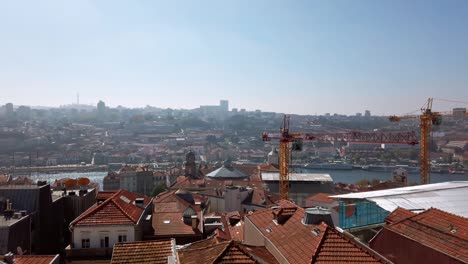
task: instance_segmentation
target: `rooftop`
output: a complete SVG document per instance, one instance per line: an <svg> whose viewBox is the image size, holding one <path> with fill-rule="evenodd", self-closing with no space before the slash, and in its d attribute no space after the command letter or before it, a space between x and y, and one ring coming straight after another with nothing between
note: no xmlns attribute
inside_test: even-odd
<svg viewBox="0 0 468 264"><path fill-rule="evenodd" d="M318 193L316 194L306 198L305 200L308 201L314 201L318 202L327 203L331 204L335 202L335 200L328 197L332 195L333 194L327 193Z"/></svg>
<svg viewBox="0 0 468 264"><path fill-rule="evenodd" d="M336 195L330 197L337 199L366 199L374 202L386 211L392 212L399 207L414 211L418 210L421 211L434 207L438 208L445 211L462 216L468 217L468 194L468 181L454 181L447 182L414 186L383 190Z"/></svg>
<svg viewBox="0 0 468 264"><path fill-rule="evenodd" d="M47 264L54 263L59 257L58 253L57 255L15 255L14 258L14 264Z"/></svg>
<svg viewBox="0 0 468 264"><path fill-rule="evenodd" d="M120 190L107 200L97 205L92 206L70 224L70 226L106 225L135 224L138 222L146 207L150 204L152 198L124 190ZM135 205L135 200L138 198L144 198L144 208Z"/></svg>
<svg viewBox="0 0 468 264"><path fill-rule="evenodd" d="M256 263L253 257L244 250L238 243L231 241L224 242L207 244L204 248L197 245L193 248L189 246L183 249L179 250L179 254L181 263L193 264L198 263L237 263L241 264L248 263Z"/></svg>
<svg viewBox="0 0 468 264"><path fill-rule="evenodd" d="M298 207L291 202L284 200L278 202L279 206L256 212L250 215L246 215L246 219L252 222L261 233L268 240L276 247L283 257L291 263L337 263L334 261L347 259L347 261L356 260L356 263L379 263L383 262L381 258L367 248L350 239L346 238L340 233L333 228L322 222L316 225L304 225L302 222L305 212L303 208ZM272 214L282 209L285 210L290 217L282 223L277 224L273 219ZM286 237L288 243L284 243Z"/></svg>
<svg viewBox="0 0 468 264"><path fill-rule="evenodd" d="M213 178L227 178L232 179L247 178L248 175L241 171L233 167L229 167L223 166L205 175L208 177Z"/></svg>
<svg viewBox="0 0 468 264"><path fill-rule="evenodd" d="M152 263L156 264L161 263L170 263L168 259L171 258L175 261L177 258L177 254L175 248L175 239L166 239L168 240L150 241L128 242L115 244L114 247L111 262L111 264L142 263L140 264L148 263Z"/></svg>
<svg viewBox="0 0 468 264"><path fill-rule="evenodd" d="M463 262L468 262L468 219L464 217L458 216L435 208L431 208L423 212L410 216L399 221L384 227L385 229L404 236L409 239L436 250L442 253L459 259ZM407 215L411 215L411 212L407 213Z"/></svg>
<svg viewBox="0 0 468 264"><path fill-rule="evenodd" d="M396 209L385 218L385 222L388 224L392 224L400 221L409 217L416 215L416 213L410 211L399 207Z"/></svg>
<svg viewBox="0 0 468 264"><path fill-rule="evenodd" d="M289 176L289 181L311 182L333 182L333 181L332 177L328 174L324 174L302 173L290 173ZM263 181L279 181L279 172L261 172L261 177Z"/></svg>

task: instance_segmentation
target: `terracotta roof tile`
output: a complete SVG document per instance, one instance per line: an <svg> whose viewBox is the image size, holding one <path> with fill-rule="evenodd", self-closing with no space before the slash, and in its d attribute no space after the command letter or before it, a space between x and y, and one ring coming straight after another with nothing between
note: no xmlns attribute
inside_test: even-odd
<svg viewBox="0 0 468 264"><path fill-rule="evenodd" d="M155 263L153 264L162 263L168 263L168 257L173 256L174 258L176 257L175 246L175 241L170 239L167 240L153 241L127 242L129 243L119 243L114 246L111 262L111 264L142 263L140 264L149 263Z"/></svg>
<svg viewBox="0 0 468 264"><path fill-rule="evenodd" d="M382 260L373 253L371 249L365 248L359 245L354 241L346 237L332 228L328 227L325 233L321 244L317 252L313 258L312 263L318 263L316 264L327 263L382 263Z"/></svg>
<svg viewBox="0 0 468 264"><path fill-rule="evenodd" d="M325 193L318 193L305 199L307 201L315 201L319 202L332 204L333 203L337 201L328 197L333 194Z"/></svg>
<svg viewBox="0 0 468 264"><path fill-rule="evenodd" d="M15 255L14 258L14 264L48 264L52 263L55 259L59 258L59 255Z"/></svg>
<svg viewBox="0 0 468 264"><path fill-rule="evenodd" d="M144 207L148 206L151 201L151 198L124 190L120 190L107 200L98 205L94 205L73 221L70 225L72 226L109 225L113 225L136 224L140 218L144 211L144 209L137 206L134 203L137 198L144 198Z"/></svg>
<svg viewBox="0 0 468 264"><path fill-rule="evenodd" d="M385 222L388 224L392 224L413 216L417 214L415 213L400 207L399 207L396 209L389 215L385 218Z"/></svg>
<svg viewBox="0 0 468 264"><path fill-rule="evenodd" d="M468 262L468 219L463 217L459 216L433 208L430 209L400 221L384 227L386 229L399 234L408 238L445 254L462 260Z"/></svg>
<svg viewBox="0 0 468 264"><path fill-rule="evenodd" d="M178 251L181 263L193 264L198 263L208 264L209 263L237 263L241 264L248 263L256 263L256 261L242 248L236 243L232 241L228 241L215 244L209 245L203 248L198 247L193 248L190 246L184 249Z"/></svg>
<svg viewBox="0 0 468 264"><path fill-rule="evenodd" d="M277 202L280 208L274 207L245 216L249 220L255 225L265 238L269 240L290 263L309 263L321 256L321 261L327 261L327 253L329 249L335 247L338 251L341 259L347 258L351 261L354 257L373 259L368 255L366 250L352 243L347 239L339 235L323 222L317 225L304 225L302 222L305 212L303 208L298 207L291 202L285 200L281 200ZM277 214L281 213L285 210L289 216L287 220L279 224L273 223L273 214Z"/></svg>
<svg viewBox="0 0 468 264"><path fill-rule="evenodd" d="M96 200L106 200L113 196L117 192L119 191L117 190L113 190L115 191L98 191L98 193L96 195Z"/></svg>
<svg viewBox="0 0 468 264"><path fill-rule="evenodd" d="M183 221L183 217L182 213L176 213L157 213L153 214L152 221L152 225L154 230L154 234L159 236L166 235L183 235L200 234L200 231L197 229L194 230L191 225L185 224Z"/></svg>

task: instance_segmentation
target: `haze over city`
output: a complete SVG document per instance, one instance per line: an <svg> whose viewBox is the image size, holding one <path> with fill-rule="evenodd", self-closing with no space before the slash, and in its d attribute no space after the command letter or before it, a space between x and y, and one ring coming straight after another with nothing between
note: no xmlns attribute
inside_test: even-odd
<svg viewBox="0 0 468 264"><path fill-rule="evenodd" d="M322 114L326 112L352 114L369 109L376 115L383 114L404 113L418 109L427 97L458 99L468 97L468 16L468 1L447 1L228 1L140 1L5 1L0 4L0 76L1 104L57 106L76 102L76 94L80 93L82 103L95 105L101 99L111 106L142 107L148 105L166 108L195 108L201 105L216 104L220 98L229 99L232 107L301 114Z"/></svg>

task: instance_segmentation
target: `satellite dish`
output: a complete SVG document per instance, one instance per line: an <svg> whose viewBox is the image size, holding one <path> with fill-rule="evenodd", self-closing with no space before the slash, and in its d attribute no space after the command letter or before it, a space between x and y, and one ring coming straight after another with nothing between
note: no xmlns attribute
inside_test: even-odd
<svg viewBox="0 0 468 264"><path fill-rule="evenodd" d="M24 253L21 247L19 245L17 248L17 255L23 255Z"/></svg>

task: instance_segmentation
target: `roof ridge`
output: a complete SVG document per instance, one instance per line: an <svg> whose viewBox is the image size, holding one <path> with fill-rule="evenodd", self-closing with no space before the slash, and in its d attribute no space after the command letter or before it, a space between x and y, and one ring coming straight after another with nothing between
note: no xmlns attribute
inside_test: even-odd
<svg viewBox="0 0 468 264"><path fill-rule="evenodd" d="M132 241L122 242L116 243L116 245L125 244L140 244L149 243L153 243L158 242L156 243L171 241L171 238L166 238L168 239L149 240L141 241Z"/></svg>
<svg viewBox="0 0 468 264"><path fill-rule="evenodd" d="M325 240L324 238L326 234L327 234L329 230L329 226L323 222L321 222L318 226L322 224L323 223L325 226L325 230L322 235L321 239L320 239L318 244L315 248L313 253L312 251L311 262L312 263L314 263L314 260L316 260L317 255L320 251L320 250L323 246Z"/></svg>
<svg viewBox="0 0 468 264"><path fill-rule="evenodd" d="M441 230L432 226L425 224L420 222L421 219L414 219L412 218L424 216L432 211L435 211L439 213L447 214L454 217L458 218L462 220L468 221L468 218L444 211L440 209L432 207L429 208L419 213L416 213L412 216L403 219L397 222L388 225L388 227L393 227L394 225L402 223L402 222L407 220L411 221L420 225L444 234L461 239L463 239L450 232L444 232Z"/></svg>
<svg viewBox="0 0 468 264"><path fill-rule="evenodd" d="M113 200L115 199L111 199L113 204L116 205L117 208L127 217L134 222L137 222L138 220L139 219L134 219L124 210L120 204L115 201Z"/></svg>
<svg viewBox="0 0 468 264"><path fill-rule="evenodd" d="M107 199L101 203L96 205L95 207L91 207L89 208L74 220L70 223L70 226L74 225L89 216L93 213L99 210L106 205L111 202L112 198L117 194L120 193L121 190L118 191Z"/></svg>
<svg viewBox="0 0 468 264"><path fill-rule="evenodd" d="M195 249L181 249L184 251L189 252L198 251L200 250L209 248L214 246L218 246L226 244L228 244L233 241L231 240L228 241L218 242L214 244L205 246L204 247L200 247ZM203 241L202 239L200 242ZM194 243L190 244L193 245L193 244Z"/></svg>
<svg viewBox="0 0 468 264"><path fill-rule="evenodd" d="M438 208L432 207L430 207L430 208L420 213L423 213L431 210L438 211L440 213L444 213L454 217L460 218L464 220L468 220L468 218L467 218L463 216L459 215L449 212L442 210ZM418 213L417 215L419 215Z"/></svg>
<svg viewBox="0 0 468 264"><path fill-rule="evenodd" d="M359 249L367 254L376 260L380 262L384 262L391 263L391 262L377 252L354 239L345 235L334 228L330 227L327 224L327 234L332 233L337 235L343 239L349 242L353 245L359 248Z"/></svg>
<svg viewBox="0 0 468 264"><path fill-rule="evenodd" d="M234 245L234 241L232 240L228 241L226 246L218 255L215 259L213 263L219 263L222 258L223 257L224 257L228 250L232 248ZM253 258L249 255L248 253L248 257L251 258ZM245 254L245 253L243 250L242 252Z"/></svg>

